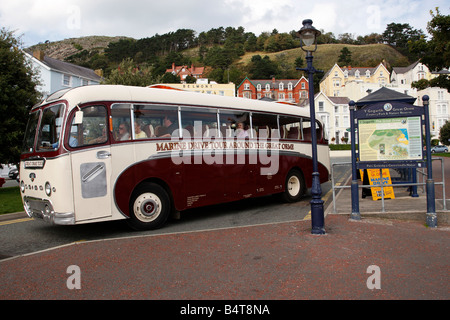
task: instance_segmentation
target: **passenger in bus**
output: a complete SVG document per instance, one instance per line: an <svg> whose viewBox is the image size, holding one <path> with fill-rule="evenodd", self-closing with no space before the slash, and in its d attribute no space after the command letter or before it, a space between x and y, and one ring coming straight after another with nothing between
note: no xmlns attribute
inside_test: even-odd
<svg viewBox="0 0 450 320"><path fill-rule="evenodd" d="M175 130L178 129L178 124L177 126L175 117L171 116L165 116L164 121L164 127L166 127L168 131L168 136L170 137ZM165 134L164 136L166 136Z"/></svg>
<svg viewBox="0 0 450 320"><path fill-rule="evenodd" d="M107 141L106 130L106 126L104 126L102 130L102 135L96 138L93 139L88 143L91 144L103 143Z"/></svg>
<svg viewBox="0 0 450 320"><path fill-rule="evenodd" d="M244 123L241 122L237 124L235 135L238 138L244 138L249 137L247 130L245 127Z"/></svg>
<svg viewBox="0 0 450 320"><path fill-rule="evenodd" d="M159 126L161 128L155 128L155 135L158 137L171 137L173 132L178 129L179 129L177 123L176 125L176 121L175 117L168 115L170 116L165 116L164 120L163 121L164 126L163 127Z"/></svg>
<svg viewBox="0 0 450 320"><path fill-rule="evenodd" d="M129 126L128 123L124 122L119 125L119 133L118 140L121 141L130 140Z"/></svg>
<svg viewBox="0 0 450 320"><path fill-rule="evenodd" d="M141 129L142 127L142 122L138 119L136 119L135 124L135 138L138 139L143 139L147 138L147 134Z"/></svg>
<svg viewBox="0 0 450 320"><path fill-rule="evenodd" d="M167 127L161 126L157 126L155 129L155 136L158 137L170 137L170 133L169 135Z"/></svg>

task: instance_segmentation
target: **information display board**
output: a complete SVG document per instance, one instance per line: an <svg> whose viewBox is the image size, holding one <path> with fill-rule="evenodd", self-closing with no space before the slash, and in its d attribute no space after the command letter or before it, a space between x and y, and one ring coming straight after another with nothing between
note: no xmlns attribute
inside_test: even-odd
<svg viewBox="0 0 450 320"><path fill-rule="evenodd" d="M364 119L358 120L358 132L360 157L360 161L379 161L402 160L420 160L423 158L422 151L423 147L422 144L421 121L421 117L403 117L400 118Z"/></svg>

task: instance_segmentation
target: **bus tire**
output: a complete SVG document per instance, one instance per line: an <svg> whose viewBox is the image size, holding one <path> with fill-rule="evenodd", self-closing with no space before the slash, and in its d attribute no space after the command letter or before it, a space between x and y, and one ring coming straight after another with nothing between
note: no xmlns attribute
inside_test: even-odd
<svg viewBox="0 0 450 320"><path fill-rule="evenodd" d="M164 188L157 184L153 183L144 183L136 188L130 200L130 217L127 221L131 228L138 230L150 230L160 228L167 220L171 211L171 202L169 196Z"/></svg>
<svg viewBox="0 0 450 320"><path fill-rule="evenodd" d="M298 201L302 198L306 191L306 185L304 177L301 171L296 169L292 169L288 174L285 181L285 190L282 195L283 200L290 203Z"/></svg>

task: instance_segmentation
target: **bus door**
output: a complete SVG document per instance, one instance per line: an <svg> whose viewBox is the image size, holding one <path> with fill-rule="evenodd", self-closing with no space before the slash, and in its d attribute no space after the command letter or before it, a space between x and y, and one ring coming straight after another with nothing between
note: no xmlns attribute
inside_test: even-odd
<svg viewBox="0 0 450 320"><path fill-rule="evenodd" d="M231 201L251 197L257 195L259 186L259 167L252 157L255 155L249 150L235 149L232 162L226 164L224 167L225 172L223 176L226 199Z"/></svg>
<svg viewBox="0 0 450 320"><path fill-rule="evenodd" d="M83 108L74 115L70 128L70 135L67 142L72 151L71 156L74 201L76 221L88 220L111 216L111 194L112 190L111 181L111 149L108 137L107 115L105 106L91 106Z"/></svg>

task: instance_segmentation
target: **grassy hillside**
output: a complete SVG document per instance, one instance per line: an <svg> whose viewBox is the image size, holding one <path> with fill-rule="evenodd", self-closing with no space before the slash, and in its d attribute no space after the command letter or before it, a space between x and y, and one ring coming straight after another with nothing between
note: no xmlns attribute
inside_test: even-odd
<svg viewBox="0 0 450 320"><path fill-rule="evenodd" d="M314 58L313 62L316 69L327 71L338 61L341 49L346 47L352 52L352 66L357 67L374 67L384 60L388 66L394 67L405 66L409 65L408 59L390 46L382 44L364 45L329 44L324 44L322 45L318 45L317 51L313 54ZM239 62L246 66L254 55L269 56L271 60L276 60L282 57L290 63L294 64L295 61L299 56L302 57L306 65L305 52L300 48L297 48L274 53L256 52L246 53Z"/></svg>

